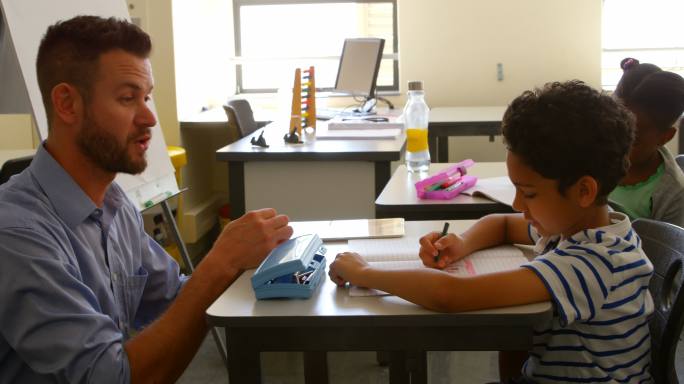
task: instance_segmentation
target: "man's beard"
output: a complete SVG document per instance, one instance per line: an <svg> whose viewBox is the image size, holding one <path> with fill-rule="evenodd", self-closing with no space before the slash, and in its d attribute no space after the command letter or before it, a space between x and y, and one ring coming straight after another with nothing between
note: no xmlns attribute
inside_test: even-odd
<svg viewBox="0 0 684 384"><path fill-rule="evenodd" d="M138 174L144 171L147 165L145 155L139 160L135 160L129 155L128 150L130 144L135 142L142 136L148 133L149 129L145 129L128 136L124 145L120 145L115 136L107 132L98 124L94 121L89 112L86 112L83 123L83 127L77 138L77 144L83 153L102 169L113 173L117 173L121 172L131 174Z"/></svg>

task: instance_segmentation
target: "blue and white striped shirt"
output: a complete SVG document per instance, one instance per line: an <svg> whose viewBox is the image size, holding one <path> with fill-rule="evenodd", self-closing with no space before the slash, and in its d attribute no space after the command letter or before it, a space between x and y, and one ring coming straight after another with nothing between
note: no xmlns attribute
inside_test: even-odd
<svg viewBox="0 0 684 384"><path fill-rule="evenodd" d="M535 249L540 255L524 266L534 271L546 286L553 300L555 313L550 323L535 331L534 346L523 368L524 375L538 382L565 382L586 383L590 382L627 383L650 382L650 336L648 322L654 303L647 288L654 268L640 247L640 240L631 227L630 221L624 214L614 212L610 214L612 224L601 228L583 230L566 239L554 238L541 238L532 228L529 235L536 243Z"/></svg>

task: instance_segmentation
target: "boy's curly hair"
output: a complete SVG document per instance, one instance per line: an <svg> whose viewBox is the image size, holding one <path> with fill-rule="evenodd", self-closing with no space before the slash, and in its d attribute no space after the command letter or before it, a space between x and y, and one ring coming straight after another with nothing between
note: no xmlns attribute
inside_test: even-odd
<svg viewBox="0 0 684 384"><path fill-rule="evenodd" d="M554 82L524 93L515 99L508 107L503 118L502 129L507 148L518 156L535 171L546 178L558 180L558 188L561 195L582 176L588 175L597 180L599 187L596 204L605 204L609 193L614 189L629 167L628 155L634 136L634 119L627 109L607 95L600 93L578 80L563 82Z"/></svg>

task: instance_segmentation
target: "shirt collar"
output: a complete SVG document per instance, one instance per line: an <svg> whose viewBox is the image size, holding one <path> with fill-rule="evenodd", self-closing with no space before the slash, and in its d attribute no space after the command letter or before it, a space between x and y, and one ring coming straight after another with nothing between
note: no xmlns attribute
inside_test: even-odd
<svg viewBox="0 0 684 384"><path fill-rule="evenodd" d="M43 190L58 215L69 227L73 228L82 222L98 208L95 204L74 180L71 176L52 156L45 148L43 142L38 148L29 169ZM114 212L121 206L123 192L113 182L105 192L104 205L109 211Z"/></svg>
<svg viewBox="0 0 684 384"><path fill-rule="evenodd" d="M566 246L581 243L610 243L614 242L616 236L623 238L630 238L630 233L632 230L629 218L624 214L620 212L609 212L610 224L602 227L582 230L576 233L570 237L561 241L561 236L557 235L543 237L534 245L534 252L538 254L543 254L548 252L561 245Z"/></svg>

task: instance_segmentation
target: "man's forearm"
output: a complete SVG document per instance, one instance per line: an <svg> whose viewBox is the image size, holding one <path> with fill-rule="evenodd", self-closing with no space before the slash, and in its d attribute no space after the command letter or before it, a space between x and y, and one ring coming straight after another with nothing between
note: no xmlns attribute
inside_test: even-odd
<svg viewBox="0 0 684 384"><path fill-rule="evenodd" d="M162 316L139 334L124 345L130 362L132 383L145 382L174 382L182 373L193 357L207 333L208 328L205 316L206 310L211 304L240 274L240 270L236 269L227 271L202 262L181 291L176 299Z"/></svg>

